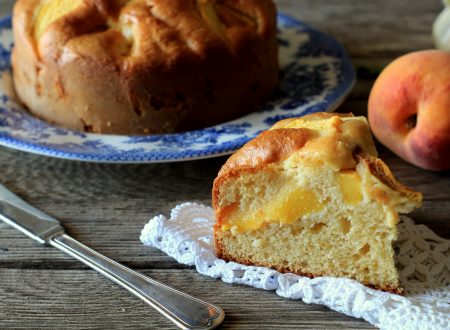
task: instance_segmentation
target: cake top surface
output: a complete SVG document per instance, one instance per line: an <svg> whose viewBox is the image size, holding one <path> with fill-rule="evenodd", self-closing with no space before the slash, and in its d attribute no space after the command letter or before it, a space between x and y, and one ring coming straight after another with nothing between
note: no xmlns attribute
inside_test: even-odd
<svg viewBox="0 0 450 330"><path fill-rule="evenodd" d="M367 121L365 117L356 117L351 114L323 113L316 113L298 118L293 118L280 121L248 143L231 156L219 172L218 178L231 177L245 171L249 172L272 165L278 165L293 168L300 164L316 167L325 166L331 167L336 172L348 170L354 170L359 163L364 164L370 174L390 190L395 191L418 204L422 201L422 195L402 185L396 180L387 166L377 158L377 153Z"/></svg>
<svg viewBox="0 0 450 330"><path fill-rule="evenodd" d="M350 114L318 113L298 118L286 119L278 122L270 129L264 132L248 143L232 156L229 159L221 171L227 171L232 168L256 168L283 161L289 158L289 162L324 162L336 168L336 170L354 168L357 162L354 156L356 151L370 155L377 156L373 140L365 117L356 117Z"/></svg>
<svg viewBox="0 0 450 330"><path fill-rule="evenodd" d="M269 39L276 30L275 4L270 0L120 0L18 0L14 13L16 23L26 25L25 30L31 42L36 44L39 51L44 58L50 54L54 57L60 55L59 51L77 39L82 46L96 49L95 44L102 43L104 52L117 59L145 56L168 61L184 53L202 55L213 49L227 50L232 53L238 53L244 44L251 38Z"/></svg>

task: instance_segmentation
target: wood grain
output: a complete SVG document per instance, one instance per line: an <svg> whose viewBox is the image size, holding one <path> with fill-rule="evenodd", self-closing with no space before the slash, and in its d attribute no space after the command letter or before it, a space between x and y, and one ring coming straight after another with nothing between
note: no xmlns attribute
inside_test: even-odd
<svg viewBox="0 0 450 330"><path fill-rule="evenodd" d="M2 304L0 311L1 328L15 328L36 327L49 329L86 328L134 329L146 328L151 329L174 328L171 324L146 305L117 286L105 280L92 270L28 270L0 269L0 275L3 280L0 289ZM272 328L291 328L320 329L325 328L330 329L349 328L368 329L365 322L347 317L317 305L308 305L294 301L280 298L274 293L236 285L232 286L219 281L202 276L192 270L179 271L175 270L140 270L145 274L161 281L170 282L172 286L203 299L222 306L226 310L227 318L223 328L255 329ZM328 322L333 318L333 323Z"/></svg>
<svg viewBox="0 0 450 330"><path fill-rule="evenodd" d="M100 252L131 267L187 292L222 306L228 312L224 329L288 328L323 329L373 328L368 323L336 313L324 307L279 298L276 294L241 286L232 286L197 274L191 268L179 265L159 251L142 246L138 239L140 231L150 217L160 214L168 215L172 207L184 201L193 201L210 205L211 184L225 158L171 164L115 165L75 162L32 155L0 147L0 181L32 204L61 219L70 234ZM0 222L0 329L77 329L81 328L140 329L173 328L166 320L140 301L76 261L51 248L41 246ZM310 1L302 0L277 0L280 9L336 37L347 49L357 70L358 82L350 96L338 111L366 115L367 99L374 80L382 68L394 58L409 51L431 47L431 24L441 8L440 0L371 0ZM444 237L450 238L450 174L423 171L408 164L379 145L380 154L401 182L424 193L424 206L411 215L416 222L425 224ZM2 1L0 9L11 2Z"/></svg>

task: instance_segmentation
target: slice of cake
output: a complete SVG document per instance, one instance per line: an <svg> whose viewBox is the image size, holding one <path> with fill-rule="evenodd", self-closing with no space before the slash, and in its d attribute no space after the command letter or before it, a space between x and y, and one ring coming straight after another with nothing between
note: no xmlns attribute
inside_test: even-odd
<svg viewBox="0 0 450 330"><path fill-rule="evenodd" d="M214 181L213 198L216 220L214 231L217 254L220 258L245 264L270 267L283 272L290 272L311 277L330 276L351 278L378 289L400 293L398 274L394 262L393 243L397 237L398 213L406 213L421 205L422 196L397 182L386 165L379 159L365 118L339 114L319 113L299 118L280 121L269 130L261 134L229 158Z"/></svg>

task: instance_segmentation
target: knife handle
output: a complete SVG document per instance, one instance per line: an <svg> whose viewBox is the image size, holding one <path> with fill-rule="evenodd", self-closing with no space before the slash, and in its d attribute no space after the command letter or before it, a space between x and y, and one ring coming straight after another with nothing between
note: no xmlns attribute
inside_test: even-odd
<svg viewBox="0 0 450 330"><path fill-rule="evenodd" d="M82 244L66 234L62 234L51 238L49 242L50 244L77 259L123 287L147 303L169 319L182 329L212 329L221 324L224 318L224 311L219 307L200 300L158 282L126 267L106 257Z"/></svg>

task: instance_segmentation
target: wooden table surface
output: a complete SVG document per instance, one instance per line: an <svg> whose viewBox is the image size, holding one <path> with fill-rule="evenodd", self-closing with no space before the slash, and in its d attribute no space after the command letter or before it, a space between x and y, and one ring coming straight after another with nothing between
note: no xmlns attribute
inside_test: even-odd
<svg viewBox="0 0 450 330"><path fill-rule="evenodd" d="M0 181L34 205L62 220L69 234L102 253L126 265L186 292L223 307L227 315L223 328L244 329L267 328L352 328L371 329L370 325L362 320L348 317L320 306L282 299L274 293L236 285L231 285L197 274L192 268L179 265L158 250L145 247L139 242L139 233L149 218L158 214L168 214L172 207L182 202L193 201L210 205L211 184L225 158L167 164L129 165L113 165L77 162L43 157L0 147ZM80 263L54 249L41 246L0 222L0 329L77 329L81 328L138 329L173 328L172 324L139 300ZM318 0L278 0L278 8L336 37L348 50L357 69L358 81L351 95L338 111L365 114L368 94L379 70L396 57L407 52L432 47L431 24L442 7L440 0L342 0L338 1ZM444 237L450 238L450 173L433 173L414 168L380 146L380 156L386 161L400 181L425 194L423 207L412 214L416 222L425 224ZM0 6L4 9L9 3L1 0Z"/></svg>

